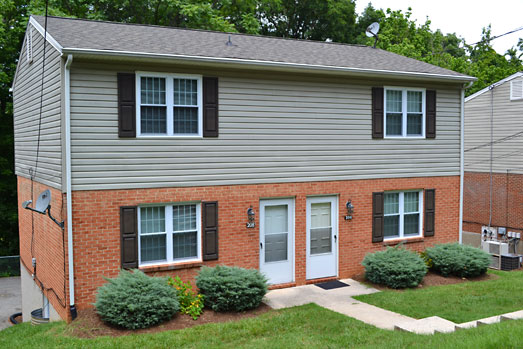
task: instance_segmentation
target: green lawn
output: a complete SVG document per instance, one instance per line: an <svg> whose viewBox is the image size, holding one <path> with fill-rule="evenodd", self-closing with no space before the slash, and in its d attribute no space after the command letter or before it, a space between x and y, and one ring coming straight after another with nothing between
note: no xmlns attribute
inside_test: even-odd
<svg viewBox="0 0 523 349"><path fill-rule="evenodd" d="M312 304L303 306L270 312L256 318L252 318L234 322L197 326L189 329L150 334L115 337L102 337L94 339L81 339L69 337L66 323L61 322L33 327L28 324L17 325L0 332L0 348L92 347L99 348L165 348L170 347L199 348L232 348L236 347L273 348L305 347L320 348L345 348L349 347L368 348L404 348L408 347L441 348L519 348L523 342L523 321L508 321L498 324L460 331L449 334L438 334L431 336L416 335L411 333L382 330L345 316Z"/></svg>
<svg viewBox="0 0 523 349"><path fill-rule="evenodd" d="M455 322L460 323L519 310L523 310L523 271L506 272L500 271L490 271L488 272L499 276L499 279L480 282L469 282L458 284L431 287L424 289L410 289L403 291L397 291L391 290L373 294L354 297L359 300L373 305L416 318L422 318L432 316L438 316Z"/></svg>

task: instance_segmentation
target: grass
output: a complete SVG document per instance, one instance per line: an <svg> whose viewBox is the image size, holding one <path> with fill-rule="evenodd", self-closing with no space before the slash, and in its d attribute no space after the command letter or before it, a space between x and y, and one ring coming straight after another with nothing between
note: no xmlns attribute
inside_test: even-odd
<svg viewBox="0 0 523 349"><path fill-rule="evenodd" d="M500 277L498 279L479 282L468 282L457 284L431 287L424 289L409 289L402 291L390 290L374 294L358 296L355 299L415 318L422 318L432 316L438 316L457 323L461 323L523 309L523 271L506 272L500 271L488 271Z"/></svg>
<svg viewBox="0 0 523 349"><path fill-rule="evenodd" d="M414 347L435 348L518 348L523 342L523 320L509 321L468 330L459 331L449 334L436 334L432 336L426 336L403 332L382 330L345 316L320 307L314 304L269 312L257 318L246 319L235 322L203 325L187 329L150 334L134 335L119 337L101 337L93 339L84 339L74 338L68 335L68 326L63 322L41 325L34 327L28 324L17 325L0 332L0 348L34 348L77 347L111 348L115 347L136 348L146 347L151 348L181 347L188 348L228 348L233 347L262 348L309 347L317 348L405 348Z"/></svg>

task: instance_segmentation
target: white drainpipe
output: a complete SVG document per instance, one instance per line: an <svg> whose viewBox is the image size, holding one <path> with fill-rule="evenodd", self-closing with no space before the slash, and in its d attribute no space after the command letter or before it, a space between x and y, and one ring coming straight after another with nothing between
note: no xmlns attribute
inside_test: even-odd
<svg viewBox="0 0 523 349"><path fill-rule="evenodd" d="M70 67L74 57L69 53L65 65L65 128L66 160L66 184L67 206L67 223L68 245L68 260L69 282L69 291L70 305L75 305L74 280L73 244L72 204L71 173L71 141L70 118Z"/></svg>
<svg viewBox="0 0 523 349"><path fill-rule="evenodd" d="M464 180L464 110L465 90L472 86L473 82L469 82L468 84L463 86L461 90L461 102L460 125L460 187L459 210L459 243L462 244L463 240L463 202Z"/></svg>

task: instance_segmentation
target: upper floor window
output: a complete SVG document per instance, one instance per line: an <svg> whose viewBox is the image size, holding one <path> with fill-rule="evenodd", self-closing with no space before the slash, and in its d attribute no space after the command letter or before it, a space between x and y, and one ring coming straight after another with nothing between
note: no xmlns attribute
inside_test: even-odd
<svg viewBox="0 0 523 349"><path fill-rule="evenodd" d="M147 73L137 73L137 135L142 136L202 136L202 76L190 75Z"/></svg>
<svg viewBox="0 0 523 349"><path fill-rule="evenodd" d="M425 138L425 89L389 87L385 89L384 97L385 101L384 121L385 137L393 138L396 137L410 137Z"/></svg>

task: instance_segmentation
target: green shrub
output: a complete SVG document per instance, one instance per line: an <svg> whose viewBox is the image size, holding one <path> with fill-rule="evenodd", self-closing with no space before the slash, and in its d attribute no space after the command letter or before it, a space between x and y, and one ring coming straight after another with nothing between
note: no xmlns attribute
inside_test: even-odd
<svg viewBox="0 0 523 349"><path fill-rule="evenodd" d="M380 251L366 255L362 263L365 268L365 275L368 280L377 284L382 284L392 288L398 288L415 287L420 283L427 272L427 267L423 259L416 253L398 246L393 248L389 247L385 251Z"/></svg>
<svg viewBox="0 0 523 349"><path fill-rule="evenodd" d="M448 243L446 244L440 244L426 249L426 254L432 261L432 270L443 275L443 276L454 275L461 277L475 277L484 274L490 264L491 256L483 250L467 245L461 245L458 243Z"/></svg>
<svg viewBox="0 0 523 349"><path fill-rule="evenodd" d="M188 282L184 283L178 275L174 278L169 277L168 284L176 290L178 299L180 304L180 312L191 316L195 320L202 314L204 305L204 297L202 294L198 294L192 290L192 285Z"/></svg>
<svg viewBox="0 0 523 349"><path fill-rule="evenodd" d="M204 301L205 306L210 308L217 312L234 311L238 312L258 307L267 291L267 280L258 270L224 266L218 266L211 268L203 266L196 279L196 284L202 294L205 296Z"/></svg>
<svg viewBox="0 0 523 349"><path fill-rule="evenodd" d="M98 288L95 305L97 312L104 321L110 324L128 329L146 328L164 321L171 319L173 315L177 313L179 309L179 304L175 289L168 285L165 278L154 277L150 277L138 270L131 272L122 270L117 278L111 279L105 278L109 282Z"/></svg>

